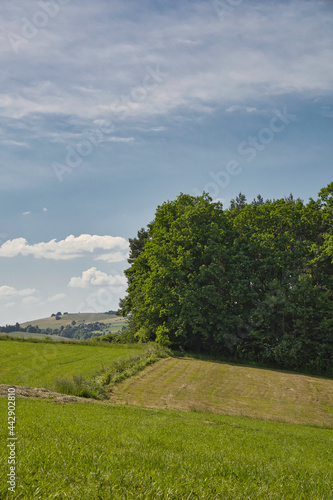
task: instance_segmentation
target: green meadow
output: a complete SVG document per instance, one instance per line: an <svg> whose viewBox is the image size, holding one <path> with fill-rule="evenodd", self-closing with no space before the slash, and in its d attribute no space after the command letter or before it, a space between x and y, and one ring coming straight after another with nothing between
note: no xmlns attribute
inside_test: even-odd
<svg viewBox="0 0 333 500"><path fill-rule="evenodd" d="M19 399L17 403L17 486L15 494L8 495L6 485L6 453L1 453L1 498L26 499L88 499L127 499L131 498L154 499L247 499L328 500L332 498L333 470L333 434L331 430L269 422L238 417L221 416L198 412L180 412L130 407L114 407L102 404L75 403L60 405L50 401ZM2 416L6 411L6 399L0 398ZM1 425L2 443L6 442L6 427Z"/></svg>
<svg viewBox="0 0 333 500"><path fill-rule="evenodd" d="M8 333L10 334L0 333L0 340L2 336L3 337L19 338L28 339L37 339L44 340L48 335L44 333L33 333L27 332L15 331L13 332ZM52 335L51 339L54 341L75 341L75 339L71 339L64 337L63 337L56 335Z"/></svg>
<svg viewBox="0 0 333 500"><path fill-rule="evenodd" d="M1 426L0 499L48 500L173 499L333 500L333 433L331 400L333 384L331 380L202 360L167 357L156 362L157 356L164 355L142 345L112 345L6 340L0 342L0 384L17 385L54 389L58 378L81 376L89 380L102 373L107 390L102 401L78 399L74 402L50 393L45 394L45 399L22 396L35 394L32 389L16 397L15 415L16 455L16 487L14 493L7 490L8 458L7 397L0 397ZM307 425L302 425L304 414L308 415ZM2 385L2 396L7 394L7 387ZM115 371L107 371L111 365Z"/></svg>
<svg viewBox="0 0 333 500"><path fill-rule="evenodd" d="M0 341L0 384L11 384L34 387L43 387L51 390L55 389L55 380L62 377L70 378L74 375L80 375L88 379L104 369L117 360L124 359L143 352L143 345L135 344L129 346L123 345L81 345L77 343L40 342Z"/></svg>

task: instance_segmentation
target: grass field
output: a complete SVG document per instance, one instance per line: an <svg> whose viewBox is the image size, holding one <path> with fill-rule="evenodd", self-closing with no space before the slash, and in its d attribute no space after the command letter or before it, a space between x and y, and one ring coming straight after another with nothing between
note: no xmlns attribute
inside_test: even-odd
<svg viewBox="0 0 333 500"><path fill-rule="evenodd" d="M7 336L16 338L35 339L45 339L46 336L45 333L41 334L39 333L19 332L10 332L9 334L1 333L0 332L0 336ZM54 341L75 341L75 339L70 339L65 337L61 337L57 335L52 335L51 339Z"/></svg>
<svg viewBox="0 0 333 500"><path fill-rule="evenodd" d="M7 495L6 478L7 468L6 453L1 453L0 466L1 475L0 498L5 499L85 499L89 500L132 499L183 499L326 500L332 499L333 469L332 465L333 447L333 434L330 430L194 412L190 413L129 407L114 407L102 404L73 403L61 405L48 401L18 399L16 408L17 462L17 482L16 493ZM0 425L1 442L5 444L7 435L6 425ZM5 416L7 400L0 397L1 415Z"/></svg>
<svg viewBox="0 0 333 500"><path fill-rule="evenodd" d="M21 324L20 326L24 328L30 325L34 326L38 325L38 327L42 329L51 328L59 328L63 326L69 325L74 320L77 324L85 322L86 323L90 323L98 321L110 325L112 331L116 331L126 324L126 318L121 317L117 316L100 313L78 313L74 314L62 315L59 320L56 320L55 317L50 317L29 321Z"/></svg>
<svg viewBox="0 0 333 500"><path fill-rule="evenodd" d="M14 494L7 491L8 458L7 399L0 396L0 432L2 447L0 455L0 499L82 500L139 499L274 500L333 500L333 380L276 371L187 358L168 357L146 368L140 373L111 388L110 400L101 402L71 398L43 392L45 399L24 398L38 393L31 390L17 391L15 412L16 454L16 490ZM80 374L88 379L115 362L126 366L126 361L147 352L146 346L65 344L22 341L2 341L0 353L0 383L54 389L56 379ZM121 368L116 368L116 375L122 376ZM6 394L7 388L2 385L1 394Z"/></svg>
<svg viewBox="0 0 333 500"><path fill-rule="evenodd" d="M81 375L89 379L97 372L109 366L112 362L132 356L143 352L143 346L138 344L129 346L123 345L108 345L98 346L80 345L80 343L63 344L57 343L42 343L7 341L2 341L0 345L0 383L44 388L55 390L55 379L64 377L69 378L75 375Z"/></svg>
<svg viewBox="0 0 333 500"><path fill-rule="evenodd" d="M333 426L333 380L271 370L214 362L202 361L194 359L169 358L160 361L117 386L112 397L116 401L143 406L184 410L195 410L265 419L275 419L292 423L297 423Z"/></svg>

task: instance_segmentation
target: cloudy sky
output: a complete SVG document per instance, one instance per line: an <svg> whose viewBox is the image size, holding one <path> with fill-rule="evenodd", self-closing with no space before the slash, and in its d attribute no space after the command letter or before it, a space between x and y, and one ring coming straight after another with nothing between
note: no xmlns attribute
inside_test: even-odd
<svg viewBox="0 0 333 500"><path fill-rule="evenodd" d="M265 198L282 197L292 192L306 201L332 180L333 66L333 3L329 0L218 0L214 1L160 0L131 1L105 0L12 0L0 4L1 43L0 132L0 325L48 316L57 311L103 311L116 308L127 286L122 272L127 266L128 238L153 219L156 206L182 192L197 196L205 190L228 206L231 198L242 191L250 201L259 193Z"/></svg>

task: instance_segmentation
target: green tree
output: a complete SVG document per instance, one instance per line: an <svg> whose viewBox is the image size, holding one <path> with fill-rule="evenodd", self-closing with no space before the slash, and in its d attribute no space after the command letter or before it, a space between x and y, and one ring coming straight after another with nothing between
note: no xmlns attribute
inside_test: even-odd
<svg viewBox="0 0 333 500"><path fill-rule="evenodd" d="M224 354L286 368L314 370L333 375L333 183L320 191L318 200L310 200L307 204L291 195L283 199L263 201L261 196L248 205L241 192L228 210L223 210L221 203L214 203L207 194L197 197L181 194L176 200L166 202L157 208L154 220L130 242L130 268L125 272L128 282L127 296L119 303L122 315L129 315L130 334L142 341L156 341L176 348Z"/></svg>
<svg viewBox="0 0 333 500"><path fill-rule="evenodd" d="M230 209L236 209L240 210L246 206L246 196L240 192L236 199L231 199L230 204ZM258 196L259 201L261 201L259 197Z"/></svg>
<svg viewBox="0 0 333 500"><path fill-rule="evenodd" d="M228 275L227 266L230 237L227 220L220 203L213 203L207 194L197 198L182 194L174 201L165 203L157 208L154 221L148 225L149 238L146 238L143 250L137 255L130 268L125 273L128 279L128 294L122 305L123 315L131 312L137 336L142 341L152 340L178 347L197 350L209 350L218 343L223 346L223 334L232 320L226 314L228 301L222 300L228 296Z"/></svg>

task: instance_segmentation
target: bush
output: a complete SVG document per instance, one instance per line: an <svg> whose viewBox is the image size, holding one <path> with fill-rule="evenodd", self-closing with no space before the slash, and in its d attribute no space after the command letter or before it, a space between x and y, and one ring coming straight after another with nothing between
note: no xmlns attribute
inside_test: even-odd
<svg viewBox="0 0 333 500"><path fill-rule="evenodd" d="M87 380L81 375L73 375L72 380L64 378L58 379L55 382L56 391L60 393L81 397L97 399L104 399L106 396L106 391L107 385L109 390L116 384L134 375L145 368L145 367L154 363L159 359L167 357L171 355L170 350L157 344L148 344L143 354L139 355L135 355L131 357L113 362L108 368L104 369L91 381Z"/></svg>
<svg viewBox="0 0 333 500"><path fill-rule="evenodd" d="M96 379L104 386L111 386L134 375L145 368L147 366L154 363L159 359L171 356L171 351L165 347L153 343L148 345L144 353L140 355L133 356L123 360L116 361L105 371Z"/></svg>
<svg viewBox="0 0 333 500"><path fill-rule="evenodd" d="M116 343L126 344L137 343L137 338L135 338L134 332L129 329L125 329L118 333L110 333L93 338L92 341Z"/></svg>
<svg viewBox="0 0 333 500"><path fill-rule="evenodd" d="M104 392L101 386L97 384L92 381L88 381L81 375L73 375L72 380L63 378L55 380L56 391L60 393L70 395L87 398L100 399L104 398Z"/></svg>

